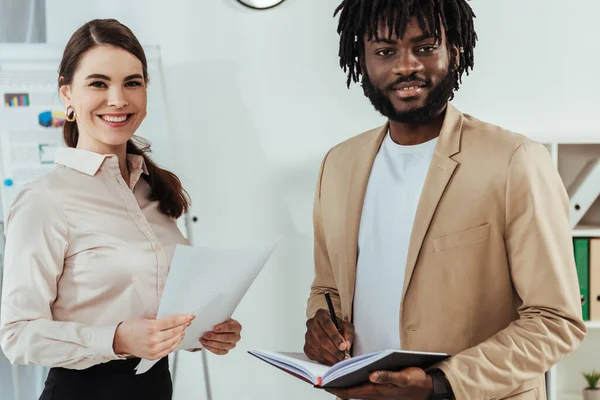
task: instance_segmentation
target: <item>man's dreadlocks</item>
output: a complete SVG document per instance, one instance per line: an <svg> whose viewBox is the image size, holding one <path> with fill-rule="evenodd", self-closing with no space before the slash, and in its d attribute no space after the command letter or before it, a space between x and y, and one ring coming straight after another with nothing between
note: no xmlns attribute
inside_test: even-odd
<svg viewBox="0 0 600 400"><path fill-rule="evenodd" d="M416 16L420 26L423 31L433 36L437 41L441 40L441 28L445 30L449 44L457 47L460 51L458 68L456 70L455 90L458 90L464 72L468 73L474 66L474 49L477 39L473 21L475 15L466 0L343 0L335 11L334 16L340 13L339 23L337 31L340 35L340 44L339 49L340 65L348 75L347 84L349 88L351 81L358 82L363 73L359 57L364 48L363 39L366 35L369 41L374 37L378 41L378 28L381 23L387 25L390 38L394 32L398 38L402 38L406 31L407 26L412 16Z"/></svg>

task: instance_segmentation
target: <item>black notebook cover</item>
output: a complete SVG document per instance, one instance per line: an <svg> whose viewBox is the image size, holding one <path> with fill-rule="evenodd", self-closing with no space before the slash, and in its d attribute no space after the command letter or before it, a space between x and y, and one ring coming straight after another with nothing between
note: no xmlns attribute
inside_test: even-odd
<svg viewBox="0 0 600 400"><path fill-rule="evenodd" d="M398 371L410 367L417 367L425 369L434 365L450 357L449 355L437 354L422 354L395 352L360 369L338 378L323 386L325 388L348 388L369 382L369 375L376 371Z"/></svg>

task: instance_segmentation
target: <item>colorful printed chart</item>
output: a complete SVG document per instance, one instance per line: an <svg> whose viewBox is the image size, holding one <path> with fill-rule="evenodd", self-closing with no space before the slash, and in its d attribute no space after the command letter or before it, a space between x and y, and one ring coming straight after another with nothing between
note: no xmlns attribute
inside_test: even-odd
<svg viewBox="0 0 600 400"><path fill-rule="evenodd" d="M43 127L53 127L57 128L63 126L65 122L65 113L62 111L46 111L39 114L38 117L39 124Z"/></svg>
<svg viewBox="0 0 600 400"><path fill-rule="evenodd" d="M29 98L29 94L25 93L8 93L4 95L4 101L5 107L28 107L30 104Z"/></svg>

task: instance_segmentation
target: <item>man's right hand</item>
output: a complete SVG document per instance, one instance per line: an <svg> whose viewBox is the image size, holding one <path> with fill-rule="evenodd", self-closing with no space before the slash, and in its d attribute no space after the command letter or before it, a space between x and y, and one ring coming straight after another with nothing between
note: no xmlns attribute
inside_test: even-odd
<svg viewBox="0 0 600 400"><path fill-rule="evenodd" d="M334 324L327 310L320 309L316 312L315 316L307 321L307 331L305 337L305 342L304 351L307 357L322 364L331 366L345 359L346 350L349 354L354 338L354 326L350 323L337 318L343 334L340 334Z"/></svg>
<svg viewBox="0 0 600 400"><path fill-rule="evenodd" d="M162 358L173 352L183 339L185 334L185 330L190 324L195 317L192 315L185 314L181 315L176 315L156 320L156 316L149 316L130 319L119 324L116 330L113 345L114 352L117 354L129 354L133 356L150 360L157 360Z"/></svg>

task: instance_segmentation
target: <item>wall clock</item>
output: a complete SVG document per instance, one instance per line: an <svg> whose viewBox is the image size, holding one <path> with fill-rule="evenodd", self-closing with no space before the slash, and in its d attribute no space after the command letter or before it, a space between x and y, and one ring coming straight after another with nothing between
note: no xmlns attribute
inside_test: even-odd
<svg viewBox="0 0 600 400"><path fill-rule="evenodd" d="M274 7L282 3L285 0L238 0L240 3L248 7L255 9L266 9Z"/></svg>

